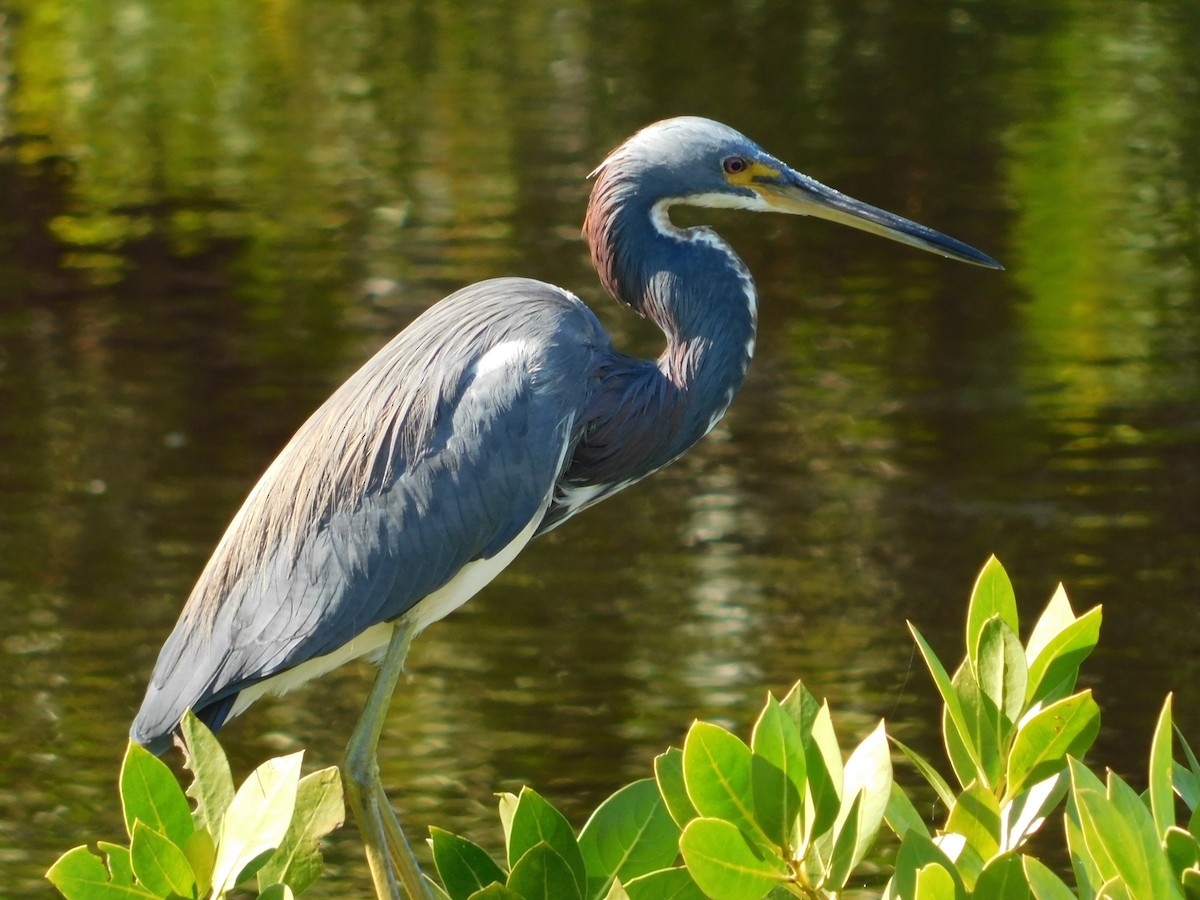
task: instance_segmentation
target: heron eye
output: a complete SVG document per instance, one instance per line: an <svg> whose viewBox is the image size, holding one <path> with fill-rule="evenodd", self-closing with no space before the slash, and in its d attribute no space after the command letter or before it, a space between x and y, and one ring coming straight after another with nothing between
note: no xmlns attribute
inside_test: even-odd
<svg viewBox="0 0 1200 900"><path fill-rule="evenodd" d="M726 173L731 175L743 172L748 168L748 164L747 160L739 156L729 156L723 162L723 168Z"/></svg>

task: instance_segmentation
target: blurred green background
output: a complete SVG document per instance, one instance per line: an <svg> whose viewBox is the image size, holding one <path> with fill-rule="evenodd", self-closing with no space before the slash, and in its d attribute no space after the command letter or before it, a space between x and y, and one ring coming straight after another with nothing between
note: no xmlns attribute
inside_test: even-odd
<svg viewBox="0 0 1200 900"><path fill-rule="evenodd" d="M991 552L1007 564L1028 623L1062 579L1078 608L1106 605L1100 652L1085 668L1106 716L1095 762L1138 777L1163 693L1177 690L1177 721L1200 740L1200 73L1200 9L1193 0L926 0L754 0L641 2L276 0L8 0L0 6L0 894L45 897L41 872L65 848L122 833L114 785L125 736L159 647L224 526L283 442L330 390L422 309L464 282L519 273L565 285L591 303L625 349L653 356L661 338L602 295L579 236L590 171L609 149L649 120L688 112L725 120L814 178L966 240L1005 262L1005 274L963 266L822 222L714 211L677 217L713 223L740 251L759 280L762 330L755 367L725 423L680 463L565 526L527 551L497 583L418 641L382 743L384 779L414 838L434 823L496 845L493 791L531 783L580 823L599 798L636 776L699 715L744 732L765 691L800 679L831 701L846 743L886 716L893 731L927 753L937 749L934 695L903 627L912 618L945 656L955 653L971 580ZM357 663L283 700L261 702L223 732L241 775L263 757L303 744L310 769L337 762L372 675ZM352 827L334 836L322 898L364 895L369 882Z"/></svg>

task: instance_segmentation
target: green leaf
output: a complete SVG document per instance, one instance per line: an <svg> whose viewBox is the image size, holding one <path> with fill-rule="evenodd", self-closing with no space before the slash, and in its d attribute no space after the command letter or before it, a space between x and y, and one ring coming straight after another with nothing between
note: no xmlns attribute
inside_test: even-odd
<svg viewBox="0 0 1200 900"><path fill-rule="evenodd" d="M1150 811L1140 796L1123 780L1110 771L1108 778L1107 798L1115 811L1131 829L1138 844L1137 849L1143 862L1150 893L1146 895L1161 898L1178 895L1174 876L1164 852L1160 835L1156 828ZM1135 882L1123 871L1121 876L1131 890L1136 888Z"/></svg>
<svg viewBox="0 0 1200 900"><path fill-rule="evenodd" d="M642 779L621 788L598 807L580 832L579 845L587 871L587 896L597 900L606 896L615 877L625 884L640 876L670 866L679 855L678 842L681 831L670 814L654 779Z"/></svg>
<svg viewBox="0 0 1200 900"><path fill-rule="evenodd" d="M1164 848L1171 866L1177 876L1181 878L1184 871L1190 868L1200 867L1200 841L1189 832L1175 825L1170 825L1164 836Z"/></svg>
<svg viewBox="0 0 1200 900"><path fill-rule="evenodd" d="M690 820L699 816L688 795L683 773L683 755L682 750L672 747L655 758L654 767L657 784L667 808L676 824L682 829Z"/></svg>
<svg viewBox="0 0 1200 900"><path fill-rule="evenodd" d="M430 832L434 862L445 890L452 900L466 900L475 892L493 883L505 884L507 875L485 850L469 840L432 826Z"/></svg>
<svg viewBox="0 0 1200 900"><path fill-rule="evenodd" d="M968 608L966 627L966 647L972 667L977 671L979 662L977 652L985 625L990 618L999 617L1015 635L1019 630L1018 614L1013 588L1005 570L995 556L991 556L979 574L973 588Z"/></svg>
<svg viewBox="0 0 1200 900"><path fill-rule="evenodd" d="M180 847L195 829L186 798L171 770L163 762L130 740L123 763L119 780L123 811L128 834L132 837L135 821L139 820Z"/></svg>
<svg viewBox="0 0 1200 900"><path fill-rule="evenodd" d="M134 884L134 877L130 849L127 847L103 841L97 841L97 848L107 859L107 865L113 882L119 884L130 885Z"/></svg>
<svg viewBox="0 0 1200 900"><path fill-rule="evenodd" d="M1064 770L1031 786L1012 799L1004 802L1000 807L1001 831L1001 850L1005 851L1018 849L1026 839L1040 829L1045 819L1058 804L1067 792L1069 780Z"/></svg>
<svg viewBox="0 0 1200 900"><path fill-rule="evenodd" d="M182 849L189 862L196 880L197 896L203 897L208 895L212 886L211 881L215 864L216 852L215 844L212 836L206 829L202 828L193 833L185 843Z"/></svg>
<svg viewBox="0 0 1200 900"><path fill-rule="evenodd" d="M632 880L624 885L629 900L707 900L705 895L696 884L685 867L679 867L659 870Z"/></svg>
<svg viewBox="0 0 1200 900"><path fill-rule="evenodd" d="M557 852L551 844L543 840L530 847L513 865L506 887L527 900L582 900L579 877L572 865ZM514 835L521 826L521 810L519 806L513 821ZM527 789L522 790L522 801Z"/></svg>
<svg viewBox="0 0 1200 900"><path fill-rule="evenodd" d="M258 896L258 900L294 900L295 894L289 885L282 883L274 883L261 890Z"/></svg>
<svg viewBox="0 0 1200 900"><path fill-rule="evenodd" d="M530 788L522 787L511 823L511 832L508 849L508 861L511 868L509 887L524 893L511 882L518 863L532 848L543 842L567 865L575 880L576 894L583 896L587 886L587 872L583 856L573 830L563 815L551 804ZM539 862L538 866L547 867L551 875L555 871L552 863Z"/></svg>
<svg viewBox="0 0 1200 900"><path fill-rule="evenodd" d="M838 816L839 842L843 825L853 816L853 804L858 803L857 820L855 827L855 842L851 849L850 866L846 876L862 860L874 842L888 806L893 780L891 760L884 722L882 721L855 749L845 764L843 784L843 802ZM850 806L844 802L847 797L855 798Z"/></svg>
<svg viewBox="0 0 1200 900"><path fill-rule="evenodd" d="M1073 788L1073 798L1086 848L1106 885L1116 879L1120 880L1134 897L1153 897L1159 900L1179 896L1164 855L1160 851L1150 815L1136 794L1118 778L1110 773L1107 795L1098 789L1099 782L1083 765L1072 759L1070 765Z"/></svg>
<svg viewBox="0 0 1200 900"><path fill-rule="evenodd" d="M802 802L805 792L807 767L803 739L800 729L775 698L768 694L768 699L752 733L752 782L755 817L763 832L777 845L786 850L794 849L794 827L803 813Z"/></svg>
<svg viewBox="0 0 1200 900"><path fill-rule="evenodd" d="M984 777L983 767L977 751L970 743L971 731L969 727L959 698L959 694L942 664L932 649L914 625L910 621L909 628L920 650L943 701L945 716L949 721L943 723L948 752L950 748L950 732L953 731L976 776L967 779L962 783L967 784L976 779ZM964 773L955 767L962 782ZM963 671L969 671L969 667L964 663Z"/></svg>
<svg viewBox="0 0 1200 900"><path fill-rule="evenodd" d="M1024 856L1021 858L1027 880L1035 900L1076 900L1076 895L1054 872L1034 857Z"/></svg>
<svg viewBox="0 0 1200 900"><path fill-rule="evenodd" d="M1175 824L1173 781L1172 726L1172 695L1168 694L1160 713L1152 739L1149 762L1148 785L1150 804L1156 830L1159 835L1165 835L1167 829Z"/></svg>
<svg viewBox="0 0 1200 900"><path fill-rule="evenodd" d="M1020 856L1011 852L1005 853L988 860L975 884L974 896L991 900L1030 900L1032 895Z"/></svg>
<svg viewBox="0 0 1200 900"><path fill-rule="evenodd" d="M759 900L774 887L789 878L790 871L784 860L765 853L762 847L750 844L743 833L729 821L712 818L698 818L689 823L680 838L680 848L692 878L705 894L725 900Z"/></svg>
<svg viewBox="0 0 1200 900"><path fill-rule="evenodd" d="M801 730L805 738L806 768L806 792L803 808L805 826L803 843L808 843L831 830L840 813L844 774L841 752L833 726L828 703L822 703L810 721L808 732Z"/></svg>
<svg viewBox="0 0 1200 900"><path fill-rule="evenodd" d="M842 890L858 860L856 856L861 834L863 801L866 793L864 788L856 793L844 816L835 827L835 836L830 854L829 863L821 883L822 888L836 893Z"/></svg>
<svg viewBox="0 0 1200 900"><path fill-rule="evenodd" d="M935 792L947 811L953 807L955 800L955 793L933 766L925 758L893 736L888 736L891 741L908 759L918 770Z"/></svg>
<svg viewBox="0 0 1200 900"><path fill-rule="evenodd" d="M117 881L101 859L84 846L78 846L63 854L48 870L45 877L69 900L158 900L155 894L144 888L133 884L132 879Z"/></svg>
<svg viewBox="0 0 1200 900"><path fill-rule="evenodd" d="M893 832L898 838L903 839L908 830L915 829L928 836L929 832L927 824L921 816L904 790L897 784L893 782L890 789L888 802L884 814L884 818Z"/></svg>
<svg viewBox="0 0 1200 900"><path fill-rule="evenodd" d="M998 736L1002 755L1012 732L1024 711L1028 673L1024 649L1016 633L997 615L986 621L981 632L976 662L976 680L985 702L986 713L993 719L992 728Z"/></svg>
<svg viewBox="0 0 1200 900"><path fill-rule="evenodd" d="M471 895L470 900L527 900L522 895L501 884L492 884Z"/></svg>
<svg viewBox="0 0 1200 900"><path fill-rule="evenodd" d="M1087 847L1075 793L1076 789L1080 786L1075 779L1075 767L1071 765L1071 789L1067 794L1064 821L1064 831L1080 900L1092 900L1105 880L1095 860ZM1089 771L1081 765L1079 769L1093 781L1096 781ZM1102 791L1103 786L1096 782Z"/></svg>
<svg viewBox="0 0 1200 900"><path fill-rule="evenodd" d="M936 863L930 863L917 871L913 896L914 900L954 900L956 895L954 880L947 869Z"/></svg>
<svg viewBox="0 0 1200 900"><path fill-rule="evenodd" d="M988 860L999 852L1001 844L1001 825L999 805L991 790L975 782L959 795L945 825L944 832L961 835L983 860Z"/></svg>
<svg viewBox="0 0 1200 900"><path fill-rule="evenodd" d="M1068 755L1079 757L1091 746L1099 730L1100 711L1088 690L1052 704L1022 723L1017 732L1008 760L1005 793L1006 800L1014 797L1027 787L1052 776L1063 768Z"/></svg>
<svg viewBox="0 0 1200 900"><path fill-rule="evenodd" d="M189 862L182 849L138 819L135 823L130 849L130 859L134 875L139 882L159 896L170 896L191 897L195 894L196 880Z"/></svg>
<svg viewBox="0 0 1200 900"><path fill-rule="evenodd" d="M288 830L295 805L303 751L269 760L258 767L238 789L223 818L213 875L213 888L218 895L233 888L239 880L250 876L242 872L254 861L265 861L265 855L279 846Z"/></svg>
<svg viewBox="0 0 1200 900"><path fill-rule="evenodd" d="M978 683L975 672L969 661L964 660L952 678L952 684L956 691L968 729L967 742L962 748L954 748L965 754L965 759L957 759L951 754L952 764L960 778L970 773L967 783L979 780L990 787L999 784L1003 763L998 726L998 714ZM981 769L974 767L976 759L983 765ZM951 749L949 742L946 748Z"/></svg>
<svg viewBox="0 0 1200 900"><path fill-rule="evenodd" d="M1195 898L1200 898L1200 868L1190 868L1183 873L1182 883L1188 900L1195 900Z"/></svg>
<svg viewBox="0 0 1200 900"><path fill-rule="evenodd" d="M902 841L896 857L894 874L888 886L888 896L907 899L915 896L917 879L920 870L930 865L940 866L949 872L954 882L955 891L953 897L965 897L967 893L955 866L948 856L926 835L914 829L909 829Z"/></svg>
<svg viewBox="0 0 1200 900"><path fill-rule="evenodd" d="M1097 900L1141 900L1132 895L1130 891L1120 878L1114 878L1102 885L1097 895Z"/></svg>
<svg viewBox="0 0 1200 900"><path fill-rule="evenodd" d="M761 831L754 817L750 749L738 738L719 726L698 721L688 730L683 749L683 771L689 797L701 816L726 820L770 844L770 838Z"/></svg>
<svg viewBox="0 0 1200 900"><path fill-rule="evenodd" d="M1080 667L1097 644L1102 618L1102 607L1094 607L1082 616L1074 620L1051 638L1029 662L1029 675L1027 685L1027 705L1039 702L1051 702L1068 694L1073 690ZM1026 652L1027 659L1031 658L1033 642L1032 636Z"/></svg>
<svg viewBox="0 0 1200 900"><path fill-rule="evenodd" d="M259 887L277 882L288 884L295 893L302 893L318 879L324 866L319 844L325 836L343 824L345 812L341 774L336 767L329 767L306 776L298 782L292 817L281 843L257 874Z"/></svg>
<svg viewBox="0 0 1200 900"><path fill-rule="evenodd" d="M1030 635L1026 646L1027 662L1031 664L1051 640L1077 620L1062 584L1060 583L1036 623Z"/></svg>
<svg viewBox="0 0 1200 900"><path fill-rule="evenodd" d="M234 784L229 764L224 751L211 731L188 709L181 720L181 729L184 741L185 767L193 773L193 779L186 792L196 803L195 810L196 825L207 829L212 836L220 834L221 821L234 795Z"/></svg>

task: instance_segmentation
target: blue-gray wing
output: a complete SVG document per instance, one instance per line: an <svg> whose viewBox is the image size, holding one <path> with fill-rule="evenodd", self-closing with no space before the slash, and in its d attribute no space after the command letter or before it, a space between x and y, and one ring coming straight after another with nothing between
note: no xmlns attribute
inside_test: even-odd
<svg viewBox="0 0 1200 900"><path fill-rule="evenodd" d="M219 727L242 691L340 650L373 627L408 614L424 625L449 611L420 604L448 584L468 563L492 559L531 535L553 499L554 486L572 450L600 360L611 353L608 339L591 312L577 299L552 286L523 279L499 279L471 286L443 300L415 321L337 390L300 430L257 484L216 549L162 650L132 732L135 741L161 751L185 709L192 707Z"/></svg>

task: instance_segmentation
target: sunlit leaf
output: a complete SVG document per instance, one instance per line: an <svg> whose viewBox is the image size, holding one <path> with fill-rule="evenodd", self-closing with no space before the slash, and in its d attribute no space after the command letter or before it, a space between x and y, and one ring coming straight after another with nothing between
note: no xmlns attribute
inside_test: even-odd
<svg viewBox="0 0 1200 900"><path fill-rule="evenodd" d="M910 829L906 834L897 853L894 865L894 873L889 884L889 895L907 900L915 895L918 872L928 866L933 865L942 867L949 872L954 883L954 897L967 897L967 892L953 862L928 836L914 829Z"/></svg>
<svg viewBox="0 0 1200 900"><path fill-rule="evenodd" d="M1031 900L1031 891L1020 857L1014 853L1004 853L988 860L976 881L973 892L976 897L991 900Z"/></svg>
<svg viewBox="0 0 1200 900"><path fill-rule="evenodd" d="M803 807L806 839L811 842L815 837L830 833L841 807L844 773L841 752L833 726L828 703L822 703L811 721L809 732L805 735L806 769L806 795Z"/></svg>
<svg viewBox="0 0 1200 900"><path fill-rule="evenodd" d="M891 791L893 776L889 746L883 721L854 749L845 765L843 781L843 799L836 826L840 831L848 816L853 815L851 806L846 805L845 798L855 798L852 802L858 805L855 843L851 850L850 869L858 865L874 842L884 817Z"/></svg>
<svg viewBox="0 0 1200 900"><path fill-rule="evenodd" d="M506 884L507 875L485 850L469 840L438 828L430 828L432 851L435 865L445 890L452 900L465 900L477 891L493 883Z"/></svg>
<svg viewBox="0 0 1200 900"><path fill-rule="evenodd" d="M692 819L699 816L688 795L683 773L683 751L673 747L656 757L654 763L655 775L659 790L674 821L681 829Z"/></svg>
<svg viewBox="0 0 1200 900"><path fill-rule="evenodd" d="M135 743L129 741L119 780L121 798L127 832L132 837L135 821L139 820L180 847L195 829L187 800L174 775L166 764Z"/></svg>
<svg viewBox="0 0 1200 900"><path fill-rule="evenodd" d="M117 880L101 859L84 846L79 846L63 854L48 870L45 877L69 900L157 900L157 895L141 886L134 885L131 877Z"/></svg>
<svg viewBox="0 0 1200 900"><path fill-rule="evenodd" d="M991 556L980 572L973 588L968 608L966 627L966 647L972 666L978 671L977 651L986 622L994 616L998 616L1014 634L1019 632L1018 614L1013 588L1005 570L996 557Z"/></svg>
<svg viewBox="0 0 1200 900"><path fill-rule="evenodd" d="M802 800L805 794L807 765L802 735L798 726L773 696L769 696L752 734L752 781L755 817L764 833L781 848L793 849L793 828L802 813Z"/></svg>
<svg viewBox="0 0 1200 900"><path fill-rule="evenodd" d="M540 841L528 849L513 866L507 881L507 888L528 900L581 900L580 880L571 863L565 859L547 841ZM518 808L513 825L515 835L520 826L521 810Z"/></svg>
<svg viewBox="0 0 1200 900"><path fill-rule="evenodd" d="M1061 801L1068 788L1068 780L1065 770L1034 784L1015 797L1001 804L1001 850L1005 851L1018 849L1024 841L1041 827L1045 819Z"/></svg>
<svg viewBox="0 0 1200 900"><path fill-rule="evenodd" d="M1114 773L1108 772L1107 798L1112 808L1129 828L1137 845L1139 868L1144 868L1150 893L1144 896L1160 898L1177 895L1178 890L1174 882L1174 876L1164 853L1160 834L1156 829L1152 814L1143 800L1128 784ZM1137 891L1137 883L1123 870L1120 875L1131 890Z"/></svg>
<svg viewBox="0 0 1200 900"><path fill-rule="evenodd" d="M216 857L216 849L214 839L207 829L201 828L193 833L185 843L182 849L190 864L196 879L197 896L207 896L211 889L211 883Z"/></svg>
<svg viewBox="0 0 1200 900"><path fill-rule="evenodd" d="M754 817L752 808L751 751L740 739L718 726L698 721L688 731L683 750L683 769L689 797L701 816L722 819L731 822L748 833L762 836L764 841L770 842L770 838L762 833Z"/></svg>
<svg viewBox="0 0 1200 900"><path fill-rule="evenodd" d="M972 848L986 861L999 852L1001 842L999 805L991 791L975 782L958 796L945 825L944 831L961 835Z"/></svg>
<svg viewBox="0 0 1200 900"><path fill-rule="evenodd" d="M1161 836L1175 823L1173 782L1172 723L1172 695L1168 694L1160 713L1152 739L1149 760L1148 789L1151 809L1157 834Z"/></svg>
<svg viewBox="0 0 1200 900"><path fill-rule="evenodd" d="M985 695L977 680L974 667L965 659L953 675L952 684L957 693L967 728L968 744L961 749L975 770L967 783L979 780L990 787L998 784L1002 770L1003 760L998 723L1000 716L995 706ZM951 756L952 763L961 779L963 773L959 773L959 766L966 763ZM981 768L974 767L976 760L981 764ZM948 740L947 745L949 751L951 745Z"/></svg>
<svg viewBox="0 0 1200 900"><path fill-rule="evenodd" d="M492 884L472 894L469 900L527 900L522 895L504 885L498 884Z"/></svg>
<svg viewBox="0 0 1200 900"><path fill-rule="evenodd" d="M217 843L217 856L212 880L216 893L231 889L242 878L249 877L249 873L243 874L247 866L258 860L265 861L265 854L279 846L288 830L295 804L303 753L296 753L269 760L256 768L237 791L223 819L221 835Z"/></svg>
<svg viewBox="0 0 1200 900"><path fill-rule="evenodd" d="M839 816L839 821L836 827L828 864L822 884L823 889L838 892L843 888L857 862L856 854L863 828L862 808L866 790L860 790L855 795L844 816Z"/></svg>
<svg viewBox="0 0 1200 900"><path fill-rule="evenodd" d="M1014 797L1029 786L1052 776L1063 769L1067 755L1082 756L1094 741L1100 727L1100 711L1089 691L1084 691L1050 705L1020 725L1009 756L1005 790L1005 800Z"/></svg>
<svg viewBox="0 0 1200 900"><path fill-rule="evenodd" d="M1030 634L1026 647L1027 662L1030 666L1050 641L1074 622L1076 618L1064 588L1060 582Z"/></svg>
<svg viewBox="0 0 1200 900"><path fill-rule="evenodd" d="M992 729L998 735L1000 748L1004 748L1024 709L1028 674L1024 649L1016 633L998 616L994 616L983 624L976 661L976 680L981 693L986 700L984 704L987 715L992 718Z"/></svg>
<svg viewBox="0 0 1200 900"><path fill-rule="evenodd" d="M913 900L954 900L956 895L953 877L946 868L936 863L931 863L924 866L917 871L915 881Z"/></svg>
<svg viewBox="0 0 1200 900"><path fill-rule="evenodd" d="M1070 693L1074 688L1080 667L1097 644L1102 620L1102 608L1097 606L1075 620L1050 639L1029 664L1029 673L1027 685L1027 706L1039 702L1052 702Z"/></svg>
<svg viewBox="0 0 1200 900"><path fill-rule="evenodd" d="M323 838L343 823L345 812L341 774L335 766L307 775L299 781L291 821L281 843L257 874L260 887L277 882L285 883L298 893L302 893L319 878L323 865L320 844Z"/></svg>
<svg viewBox="0 0 1200 900"><path fill-rule="evenodd" d="M889 798L884 814L884 819L897 837L903 839L908 830L915 829L928 836L929 832L928 826L902 787L893 782L889 791Z"/></svg>
<svg viewBox="0 0 1200 900"><path fill-rule="evenodd" d="M966 779L963 783L967 784L985 775L977 750L970 743L971 730L968 726L958 694L949 675L932 649L914 625L910 621L909 628L920 650L943 701L945 714L949 721L945 726L947 745L950 740L948 732L953 729L976 774L975 777ZM959 772L961 781L964 773ZM969 665L963 667L969 671Z"/></svg>
<svg viewBox="0 0 1200 900"><path fill-rule="evenodd" d="M508 849L508 862L514 874L518 863L533 847L543 842L567 865L575 880L577 894L583 897L587 884L587 875L585 863L573 830L563 815L551 804L530 788L522 787L511 823L511 834ZM544 866L550 875L554 874L555 864L551 862L539 862L538 866ZM509 886L519 891L512 883L511 872Z"/></svg>
<svg viewBox="0 0 1200 900"><path fill-rule="evenodd" d="M630 900L707 900L706 896L696 884L686 867L676 867L656 871L632 880L624 887Z"/></svg>
<svg viewBox="0 0 1200 900"><path fill-rule="evenodd" d="M288 884L282 883L274 883L262 889L258 896L257 900L294 900L295 894L292 888Z"/></svg>
<svg viewBox="0 0 1200 900"><path fill-rule="evenodd" d="M191 897L195 891L196 883L190 864L182 849L138 819L135 824L130 849L130 859L134 876L143 885L160 896L167 897L174 895L182 897Z"/></svg>
<svg viewBox="0 0 1200 900"><path fill-rule="evenodd" d="M643 779L625 786L604 801L591 816L579 834L579 845L587 872L587 897L604 898L615 877L625 884L640 876L668 867L679 857L678 842L681 831L669 814L655 780Z"/></svg>
<svg viewBox="0 0 1200 900"><path fill-rule="evenodd" d="M1153 897L1159 900L1181 896L1171 876L1168 864L1158 845L1150 814L1135 793L1111 773L1107 792L1101 793L1098 780L1083 765L1072 759L1070 765L1074 801L1086 848L1105 883L1097 893L1101 897L1106 891L1114 893L1110 883L1116 879L1123 883L1133 897Z"/></svg>
<svg viewBox="0 0 1200 900"><path fill-rule="evenodd" d="M1080 900L1092 900L1105 880L1095 860L1087 847L1075 794L1077 785L1074 778L1075 768L1071 766L1072 789L1067 793L1064 820L1064 830ZM1086 767L1080 767L1086 772Z"/></svg>
<svg viewBox="0 0 1200 900"><path fill-rule="evenodd" d="M181 723L185 752L185 766L193 775L193 779L186 792L196 803L195 811L196 825L207 829L211 835L218 835L223 817L234 796L234 783L226 754L213 734L189 709L185 713Z"/></svg>
<svg viewBox="0 0 1200 900"><path fill-rule="evenodd" d="M1178 877L1182 877L1182 873L1187 869L1200 867L1200 841L1191 833L1175 825L1170 825L1166 831L1164 837L1164 848L1172 868Z"/></svg>
<svg viewBox="0 0 1200 900"><path fill-rule="evenodd" d="M894 737L889 735L891 741L918 770L933 789L944 806L948 810L953 807L956 795L953 790L932 765L929 761L905 744Z"/></svg>
<svg viewBox="0 0 1200 900"><path fill-rule="evenodd" d="M789 877L789 868L783 860L765 851L763 847L750 844L736 825L722 819L698 818L689 823L680 838L680 847L688 869L696 883L707 895L725 900L759 900L775 886Z"/></svg>
<svg viewBox="0 0 1200 900"><path fill-rule="evenodd" d="M1054 872L1034 857L1025 856L1021 858L1027 881L1036 900L1077 900L1076 895Z"/></svg>

